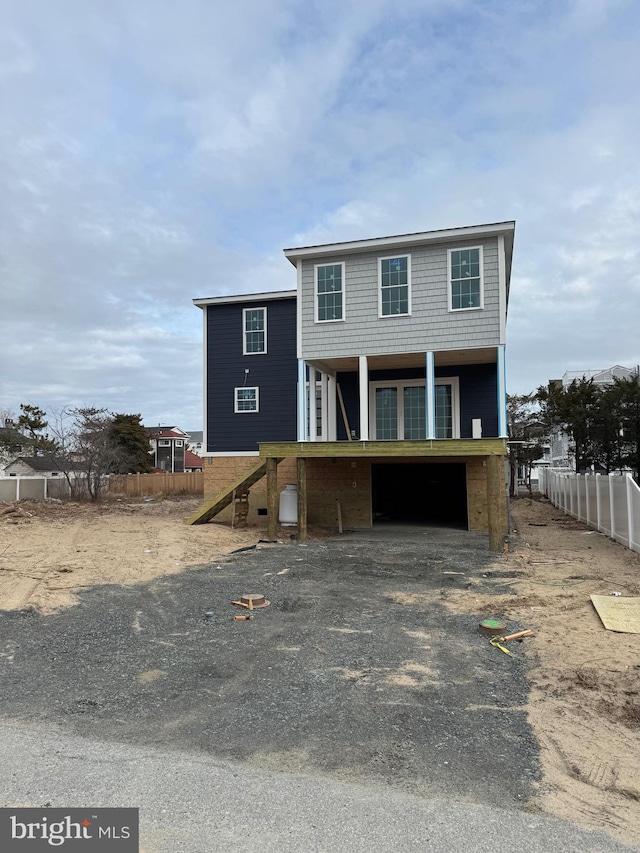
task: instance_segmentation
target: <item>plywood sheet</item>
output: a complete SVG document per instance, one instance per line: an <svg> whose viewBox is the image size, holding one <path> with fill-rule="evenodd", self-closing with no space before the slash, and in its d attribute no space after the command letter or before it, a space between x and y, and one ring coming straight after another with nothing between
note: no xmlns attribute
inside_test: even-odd
<svg viewBox="0 0 640 853"><path fill-rule="evenodd" d="M592 602L605 628L616 632L633 633L640 634L640 597L621 597L601 595L590 595Z"/></svg>

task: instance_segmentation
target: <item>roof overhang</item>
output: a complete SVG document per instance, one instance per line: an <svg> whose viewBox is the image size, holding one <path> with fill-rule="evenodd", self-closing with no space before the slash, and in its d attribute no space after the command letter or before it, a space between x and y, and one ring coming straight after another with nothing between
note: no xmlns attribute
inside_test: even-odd
<svg viewBox="0 0 640 853"><path fill-rule="evenodd" d="M295 298L297 294L297 290L288 290L284 291L278 291L230 295L217 297L205 298L196 298L191 301L198 307L203 308L209 305L218 305L248 302L261 302Z"/></svg>
<svg viewBox="0 0 640 853"><path fill-rule="evenodd" d="M503 222L423 232L418 232L400 235L311 246L288 248L283 250L286 257L295 265L298 259L323 257L396 248L403 248L431 243L452 242L494 236L505 236L505 245L509 244L512 252L515 221Z"/></svg>

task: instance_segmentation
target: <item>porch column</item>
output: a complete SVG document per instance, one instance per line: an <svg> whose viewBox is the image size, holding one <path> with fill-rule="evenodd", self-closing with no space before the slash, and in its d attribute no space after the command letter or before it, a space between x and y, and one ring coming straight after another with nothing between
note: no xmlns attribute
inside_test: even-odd
<svg viewBox="0 0 640 853"><path fill-rule="evenodd" d="M268 524L267 529L267 538L271 540L275 540L277 536L277 528L279 508L279 502L277 478L277 458L267 457L266 462L267 507Z"/></svg>
<svg viewBox="0 0 640 853"><path fill-rule="evenodd" d="M321 436L323 441L329 441L328 430L328 397L329 391L328 374L321 372Z"/></svg>
<svg viewBox="0 0 640 853"><path fill-rule="evenodd" d="M328 427L327 438L328 441L337 441L337 423L336 419L337 415L336 406L337 381L335 375L328 375L327 410Z"/></svg>
<svg viewBox="0 0 640 853"><path fill-rule="evenodd" d="M500 438L508 438L507 415L506 376L506 346L499 346L497 349L497 394L498 416L498 433Z"/></svg>
<svg viewBox="0 0 640 853"><path fill-rule="evenodd" d="M360 441L369 441L369 398L368 375L368 364L366 356L359 356L359 392L360 414Z"/></svg>
<svg viewBox="0 0 640 853"><path fill-rule="evenodd" d="M309 366L309 441L313 442L317 441L317 411L316 388L316 380L317 372L314 367Z"/></svg>
<svg viewBox="0 0 640 853"><path fill-rule="evenodd" d="M306 381L306 362L302 359L298 359L297 405L297 441L302 442L307 441L307 404Z"/></svg>
<svg viewBox="0 0 640 853"><path fill-rule="evenodd" d="M435 420L435 381L434 352L430 351L425 353L426 359L426 422L426 439L436 439Z"/></svg>

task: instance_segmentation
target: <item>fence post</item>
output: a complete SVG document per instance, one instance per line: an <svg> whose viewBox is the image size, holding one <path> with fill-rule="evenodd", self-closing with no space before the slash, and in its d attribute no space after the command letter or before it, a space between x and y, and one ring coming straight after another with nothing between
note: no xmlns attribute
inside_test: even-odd
<svg viewBox="0 0 640 853"><path fill-rule="evenodd" d="M614 475L616 474L610 473L608 474L609 482L609 491L610 513L610 532L611 538L615 538L615 519L613 480Z"/></svg>
<svg viewBox="0 0 640 853"><path fill-rule="evenodd" d="M627 509L628 531L628 546L630 550L633 550L634 539L635 535L634 527L633 502L632 487L633 489L632 475L629 473L626 474L626 487Z"/></svg>
<svg viewBox="0 0 640 853"><path fill-rule="evenodd" d="M581 508L580 485L580 477L583 475L577 474L575 479L576 491L577 514L576 516L578 520L581 520Z"/></svg>
<svg viewBox="0 0 640 853"><path fill-rule="evenodd" d="M590 527L590 518L589 495L589 481L590 475L586 472L584 476L585 488L585 514L586 522Z"/></svg>
<svg viewBox="0 0 640 853"><path fill-rule="evenodd" d="M601 522L601 492L600 481L601 476L598 472L595 476L596 494L596 503L597 529L601 530L602 527Z"/></svg>
<svg viewBox="0 0 640 853"><path fill-rule="evenodd" d="M20 483L21 479L19 475L16 479L16 501L17 503L20 499Z"/></svg>

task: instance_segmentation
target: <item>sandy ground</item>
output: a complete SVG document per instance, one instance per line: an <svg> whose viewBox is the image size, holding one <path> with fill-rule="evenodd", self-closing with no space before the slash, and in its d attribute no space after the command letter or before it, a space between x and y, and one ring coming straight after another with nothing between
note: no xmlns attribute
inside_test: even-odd
<svg viewBox="0 0 640 853"><path fill-rule="evenodd" d="M468 612L471 607L490 616L510 618L537 632L535 638L523 640L534 648L539 665L530 674L532 685L528 714L541 748L543 778L537 803L545 812L573 820L586 827L604 829L622 840L637 844L640 833L640 635L605 630L589 598L590 594L640 594L640 556L561 513L546 501L522 499L513 502L514 535L510 552L496 560L496 575L505 577L505 596L470 596L465 592L451 592L446 603L457 612ZM511 643L513 654L524 654L521 644Z"/></svg>
<svg viewBox="0 0 640 853"><path fill-rule="evenodd" d="M640 635L614 633L604 629L589 599L590 593L640 595L640 557L564 515L547 502L521 499L512 504L515 529L509 552L498 556L489 571L495 582L504 579L504 594L488 595L469 589L443 590L445 604L455 613L478 613L514 620L536 632L536 637L510 646L515 655L533 656L538 663L530 674L532 685L528 714L541 748L543 776L536 804L544 812L570 819L586 827L604 829L622 840L635 844L640 834ZM182 521L198 504L198 500L170 499L149 503L120 501L99 506L22 503L33 516L8 523L0 517L0 609L34 607L46 613L75 603L74 589L101 584L134 584L210 562L266 536L264 529L233 530L217 524L188 527Z"/></svg>
<svg viewBox="0 0 640 853"><path fill-rule="evenodd" d="M19 506L33 517L0 517L0 609L36 608L45 613L76 602L73 590L104 583L137 584L162 575L180 572L186 568L209 563L237 548L256 543L266 532L258 527L234 530L220 524L186 526L183 519L201 504L202 500L173 498L147 502L120 500L97 505L21 502ZM8 505L0 504L0 511Z"/></svg>

